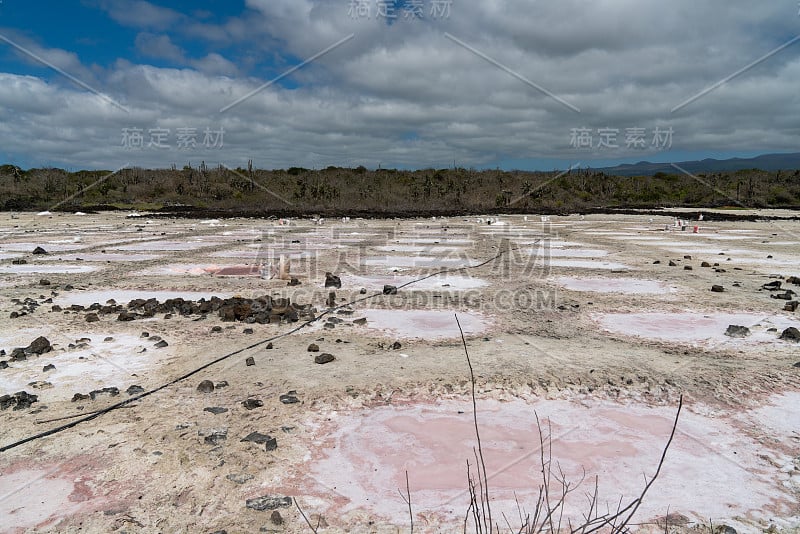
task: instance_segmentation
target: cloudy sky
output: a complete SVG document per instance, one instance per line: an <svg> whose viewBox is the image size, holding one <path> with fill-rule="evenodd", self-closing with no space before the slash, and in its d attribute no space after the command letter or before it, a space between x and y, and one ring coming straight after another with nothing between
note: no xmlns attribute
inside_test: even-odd
<svg viewBox="0 0 800 534"><path fill-rule="evenodd" d="M249 158L260 168L348 166L419 168L452 166L547 170L641 161L674 161L800 151L800 7L797 0L746 1L742 0L313 0L195 0L191 1L85 0L51 2L0 0L0 160L25 167L56 166L72 169L198 164L244 166Z"/></svg>

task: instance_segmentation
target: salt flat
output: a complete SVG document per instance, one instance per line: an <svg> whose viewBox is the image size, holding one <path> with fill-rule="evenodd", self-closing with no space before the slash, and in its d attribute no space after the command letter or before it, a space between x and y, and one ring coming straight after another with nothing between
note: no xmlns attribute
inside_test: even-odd
<svg viewBox="0 0 800 534"><path fill-rule="evenodd" d="M408 471L416 530L435 532L460 531L467 508L466 465L475 466L470 373L456 317L461 324L475 377L476 403L492 502L498 512L516 513L515 495L531 509L541 467L535 413L551 429L553 457L573 480L585 473L584 487L598 477L600 497L615 503L642 490L642 473L652 476L670 431L680 395L685 405L661 474L637 512L638 532L668 511L685 517L684 533L710 520L746 532L798 527L800 484L796 408L800 387L798 342L785 333L800 324L797 312L784 309L800 292L789 277L800 276L800 223L718 222L709 210L697 234L672 228L673 217L624 215L461 217L405 220L191 219L109 213L78 215L0 214L0 225L9 231L0 256L0 395L27 392L38 399L15 411L16 396L0 414L0 448L128 399L136 400L63 431L0 452L0 531L111 531L131 528L127 518L157 517L162 531L232 532L271 528L270 513L246 507L248 498L294 497L309 517L324 516L326 532L395 531L408 529L408 510L400 495ZM308 531L296 507L278 505L286 533ZM254 431L276 438L277 448L242 440ZM578 520L586 500L576 492L565 513ZM215 299L237 298L228 313L209 304ZM176 303L172 311L153 311L150 299ZM36 354L28 346L43 335L50 349ZM750 329L742 338L725 334L731 325ZM197 391L204 379L212 382L213 392ZM763 285L780 281L780 291ZM276 269L283 255L286 273ZM38 245L48 254L31 254Z"/></svg>

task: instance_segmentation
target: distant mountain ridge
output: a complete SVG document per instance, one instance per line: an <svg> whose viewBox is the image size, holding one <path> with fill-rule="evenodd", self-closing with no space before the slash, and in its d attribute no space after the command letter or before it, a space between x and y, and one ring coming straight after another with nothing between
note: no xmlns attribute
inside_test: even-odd
<svg viewBox="0 0 800 534"><path fill-rule="evenodd" d="M674 164L691 173L700 173L734 171L754 168L767 171L788 170L800 169L800 153L790 153L765 154L750 158L735 158L720 160L708 158L702 160L677 162ZM643 161L633 164L624 164L616 166L596 169L607 174L620 176L653 175L659 172L670 174L681 173L671 163L654 163Z"/></svg>

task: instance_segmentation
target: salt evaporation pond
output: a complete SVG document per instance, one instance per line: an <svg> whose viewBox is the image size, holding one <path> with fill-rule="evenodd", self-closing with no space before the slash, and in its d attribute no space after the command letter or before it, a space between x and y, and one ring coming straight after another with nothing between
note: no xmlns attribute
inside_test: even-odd
<svg viewBox="0 0 800 534"><path fill-rule="evenodd" d="M80 265L60 264L56 265L50 263L46 264L0 265L0 273L17 274L42 273L47 274L55 274L62 273L66 274L73 273L83 273L92 272L98 269L98 267L89 265Z"/></svg>
<svg viewBox="0 0 800 534"><path fill-rule="evenodd" d="M389 332L404 339L440 339L461 337L455 317L455 310L398 310L368 309L359 312L359 316L367 318L367 328ZM472 312L458 312L458 318L465 335L474 335L483 332L488 328L490 323L483 315Z"/></svg>
<svg viewBox="0 0 800 534"><path fill-rule="evenodd" d="M669 286L666 283L654 280L647 280L632 278L589 278L567 277L559 277L554 279L556 283L568 290L607 293L636 294L663 294L677 291L677 288Z"/></svg>
<svg viewBox="0 0 800 534"><path fill-rule="evenodd" d="M406 289L411 290L464 290L481 288L487 286L488 282L479 278L445 273L418 281L419 276L403 275L363 276L343 274L339 277L347 287L363 287L373 289L379 289L386 285L391 285L397 287L412 282Z"/></svg>
<svg viewBox="0 0 800 534"><path fill-rule="evenodd" d="M407 474L416 514L438 520L443 525L462 525L468 502L465 462L470 461L474 474L476 441L470 402L449 400L426 403L401 403L345 413L327 413L300 477L304 490L318 496L319 506L327 507L327 517L342 518L361 509L399 525L407 520L407 507L398 495L398 490L405 491ZM599 477L600 507L615 507L621 501L626 504L640 493L644 483L642 473L652 476L671 430L676 408L593 401L584 405L565 400L539 400L532 404L519 399L510 401L478 400L478 418L494 514L517 518L516 498L531 510L541 481L539 435L535 417L537 413L545 428L551 425L553 459L571 482L578 483L585 469L586 480L567 502L566 515L575 522L586 509L586 493L593 489L595 475ZM793 494L779 483L779 470L764 458L764 445L747 437L731 420L700 415L685 408L660 476L635 517L643 521L677 511L698 522L728 520L733 509L739 517L751 520L768 519L774 514L790 514L796 503ZM315 481L324 481L324 487L336 489L323 491Z"/></svg>
<svg viewBox="0 0 800 534"><path fill-rule="evenodd" d="M598 322L601 328L609 332L642 338L670 342L699 345L736 346L755 344L786 344L777 338L783 330L791 326L800 328L800 321L785 316L753 313L715 313L709 314L701 312L646 312L644 313L625 313L593 314L593 319ZM751 330L751 335L744 338L734 338L724 335L729 325L745 326ZM769 328L775 328L774 332L769 332Z"/></svg>
<svg viewBox="0 0 800 534"><path fill-rule="evenodd" d="M125 334L100 334L94 333L77 336L91 339L87 348L62 351L59 347L34 359L11 363L0 375L0 394L10 394L24 389L37 394L41 402L70 400L76 392L88 393L92 390L114 385L122 391L142 379L132 375L144 376L162 359L170 355L172 351L169 347L162 349L153 348L154 342L146 338ZM31 390L30 382L45 381L51 383L52 387ZM54 370L43 372L42 367L46 364L56 365ZM49 334L54 343L61 340ZM112 337L111 341L102 341L107 337Z"/></svg>

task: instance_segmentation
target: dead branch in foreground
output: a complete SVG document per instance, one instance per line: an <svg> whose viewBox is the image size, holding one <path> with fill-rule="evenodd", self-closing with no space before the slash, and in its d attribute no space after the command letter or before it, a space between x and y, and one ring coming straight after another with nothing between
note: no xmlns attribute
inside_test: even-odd
<svg viewBox="0 0 800 534"><path fill-rule="evenodd" d="M541 480L533 514L527 513L517 499L520 527L512 528L508 519L504 517L510 531L520 534L556 533L562 531L565 508L568 497L578 489L584 477L576 483L569 482L560 465L552 466L552 434L549 422L546 439L537 413L536 420L540 438ZM674 437L682 408L683 399L681 395L669 438L663 450L655 473L646 483L640 494L624 507L621 498L614 511L600 512L598 505L598 480L595 476L594 489L586 495L588 499L588 510L580 524L574 526L571 520L567 520L568 533L591 534L601 530L615 534L628 533L631 522L639 507L661 471L669 448ZM473 418L476 432L477 444L476 458L477 476L473 476L467 461L468 488L470 499L464 523L464 532L466 533L470 516L476 534L492 534L500 531L499 524L493 523L491 518L490 495L477 419L476 386L474 374L463 331L456 315L457 322L470 372ZM550 489L554 480L560 487L560 491L553 494Z"/></svg>

